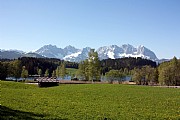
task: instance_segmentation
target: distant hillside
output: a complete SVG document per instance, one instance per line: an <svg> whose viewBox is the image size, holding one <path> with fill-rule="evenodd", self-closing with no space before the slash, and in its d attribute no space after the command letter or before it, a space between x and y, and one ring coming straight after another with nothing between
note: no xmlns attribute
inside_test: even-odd
<svg viewBox="0 0 180 120"><path fill-rule="evenodd" d="M10 59L18 59L16 58L22 57L22 53L20 53L16 51L0 51L0 58L3 59L1 58Z"/></svg>
<svg viewBox="0 0 180 120"><path fill-rule="evenodd" d="M41 58L45 58L45 57L36 53L29 52L31 53L20 52L16 50L2 50L4 51L0 51L0 59L17 59L23 57L30 57Z"/></svg>

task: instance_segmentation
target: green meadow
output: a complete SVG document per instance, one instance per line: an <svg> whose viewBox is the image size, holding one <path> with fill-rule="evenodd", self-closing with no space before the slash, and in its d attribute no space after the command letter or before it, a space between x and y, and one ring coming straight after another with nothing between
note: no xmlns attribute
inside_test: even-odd
<svg viewBox="0 0 180 120"><path fill-rule="evenodd" d="M154 87L142 86L130 85L108 84L61 84L55 87L41 88L37 87L37 85L31 85L22 83L14 82L1 81L1 120L8 119L50 119L81 120L119 120L133 120L162 119L172 119L176 120L180 119L180 89L174 88L166 88Z"/></svg>

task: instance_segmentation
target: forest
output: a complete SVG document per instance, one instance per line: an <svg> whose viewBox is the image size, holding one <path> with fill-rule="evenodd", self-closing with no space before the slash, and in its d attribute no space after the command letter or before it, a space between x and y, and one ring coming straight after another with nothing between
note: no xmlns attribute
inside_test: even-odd
<svg viewBox="0 0 180 120"><path fill-rule="evenodd" d="M89 54L89 58L79 63L65 61L63 60L51 58L38 58L24 57L17 59L13 60L3 59L0 60L0 80L4 80L8 77L14 77L17 79L21 77L26 79L28 76L32 75L36 75L48 77L62 77L62 78L67 74L66 69L67 68L72 68L77 69L77 73L72 76L74 77L75 75L78 79L85 80L100 80L101 76L106 76L111 84L114 81L119 81L120 84L122 82L124 77L127 76L131 76L133 81L137 83L135 84L142 85L173 85L175 86L180 85L180 60L178 60L175 56L172 60L158 64L155 62L150 60L139 58L125 58L113 59L99 60L97 52L91 51Z"/></svg>

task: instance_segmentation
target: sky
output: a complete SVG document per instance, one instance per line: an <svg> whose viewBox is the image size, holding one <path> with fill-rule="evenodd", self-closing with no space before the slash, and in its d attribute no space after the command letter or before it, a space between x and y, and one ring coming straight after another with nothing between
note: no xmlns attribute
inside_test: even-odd
<svg viewBox="0 0 180 120"><path fill-rule="evenodd" d="M15 49L22 50L26 52L36 50L45 45L51 44L61 48L71 45L77 48L91 47L96 49L103 46L116 45L120 46L123 44L130 44L136 47L140 45L143 45L153 51L158 58L171 58L175 56L180 59L180 0L0 0L0 49Z"/></svg>

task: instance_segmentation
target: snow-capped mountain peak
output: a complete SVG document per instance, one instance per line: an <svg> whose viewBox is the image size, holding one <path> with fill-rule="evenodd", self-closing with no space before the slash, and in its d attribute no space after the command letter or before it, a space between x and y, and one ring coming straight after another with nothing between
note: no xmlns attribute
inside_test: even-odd
<svg viewBox="0 0 180 120"><path fill-rule="evenodd" d="M105 59L115 59L125 57L141 57L146 59L150 59L155 61L158 60L158 59L154 53L155 52L153 52L147 48L145 46L141 45L137 47L136 48L129 44L125 44L121 46L115 45L105 46L101 47L96 50L98 54L100 60ZM55 45L53 45L49 44L51 45L46 45L42 47L34 52L33 56L37 54L38 54L44 57L53 58L63 59L64 60L74 62L79 62L88 58L88 53L89 53L91 49L90 47L86 47L81 49L76 48L70 45L65 47L66 48L59 48ZM8 53L9 55L9 53L2 50L0 50L0 57L3 56L4 56ZM25 53L20 52L16 52L19 53L15 56L21 57L19 56L24 56ZM32 53L28 55L32 56Z"/></svg>
<svg viewBox="0 0 180 120"><path fill-rule="evenodd" d="M78 49L70 45L68 46L66 46L63 50L66 55L70 55L74 53L76 53L80 51L80 49Z"/></svg>
<svg viewBox="0 0 180 120"><path fill-rule="evenodd" d="M120 47L116 45L115 45L100 47L97 51L99 55L100 59L105 59L109 58L114 59L124 57L140 57L153 60L157 60L157 58L155 54L151 51L142 45L141 45L136 48L129 44L125 44Z"/></svg>
<svg viewBox="0 0 180 120"><path fill-rule="evenodd" d="M41 55L45 57L53 58L57 58L61 59L65 56L64 55L63 49L59 48L55 45L53 45L49 44L51 45L46 45L42 47L36 51L34 52Z"/></svg>

